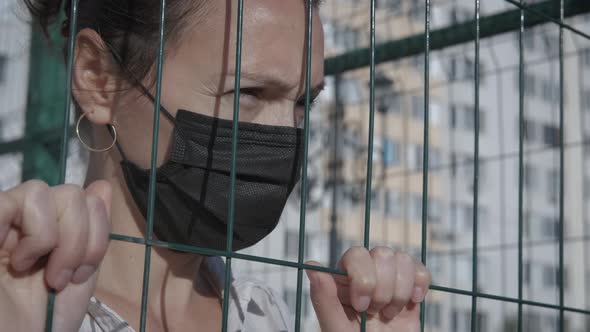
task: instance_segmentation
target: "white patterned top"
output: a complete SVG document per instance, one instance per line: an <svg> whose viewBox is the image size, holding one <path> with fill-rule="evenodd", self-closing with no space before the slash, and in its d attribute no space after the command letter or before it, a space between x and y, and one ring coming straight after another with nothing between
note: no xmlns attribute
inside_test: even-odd
<svg viewBox="0 0 590 332"><path fill-rule="evenodd" d="M230 291L230 302L228 320L228 331L233 332L290 332L293 325L286 305L282 299L276 292L256 281L233 279ZM135 332L126 321L106 305L93 297L90 302L87 314L79 331L84 332ZM219 290L220 299L223 298L223 290L225 271L224 261L218 257L208 257L205 262L210 273L215 279L213 286Z"/></svg>

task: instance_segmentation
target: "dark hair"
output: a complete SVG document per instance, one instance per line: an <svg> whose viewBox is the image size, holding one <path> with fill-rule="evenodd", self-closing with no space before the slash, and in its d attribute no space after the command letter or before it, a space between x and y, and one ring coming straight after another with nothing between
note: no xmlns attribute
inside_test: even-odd
<svg viewBox="0 0 590 332"><path fill-rule="evenodd" d="M156 60L159 43L160 11L160 0L78 0L78 21L76 33L85 28L91 28L99 34L112 53L116 56L120 66L124 69L123 74L128 73L134 77L129 77L132 81L144 79L149 76ZM179 39L183 27L188 24L187 19L189 15L195 14L201 10L204 0L168 0L166 5L165 26L165 40L169 42ZM62 24L62 34L66 35L69 30L70 4L72 0L67 0L62 4L63 0L24 0L34 18L40 25L47 37L49 26L61 17L60 13L63 6L66 17Z"/></svg>

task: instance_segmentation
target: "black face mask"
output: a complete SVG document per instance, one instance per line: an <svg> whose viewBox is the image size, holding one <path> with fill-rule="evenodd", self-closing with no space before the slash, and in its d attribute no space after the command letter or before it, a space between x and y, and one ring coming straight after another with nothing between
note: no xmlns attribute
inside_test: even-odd
<svg viewBox="0 0 590 332"><path fill-rule="evenodd" d="M226 250L230 184L232 136L233 121L214 118L179 109L175 120L164 109L163 112L175 123L171 159L158 169L157 178L154 217L154 232L159 240L175 243L219 250ZM288 197L299 179L302 153L302 129L239 122L238 143L237 141L233 249L238 250L254 245L271 232L277 225ZM147 218L149 182L149 170L144 170L129 162L122 152L122 168L128 188L140 211Z"/></svg>

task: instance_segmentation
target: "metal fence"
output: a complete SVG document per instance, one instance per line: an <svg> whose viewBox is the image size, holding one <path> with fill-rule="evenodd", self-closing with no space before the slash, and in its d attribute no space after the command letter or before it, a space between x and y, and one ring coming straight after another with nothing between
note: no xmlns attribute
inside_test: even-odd
<svg viewBox="0 0 590 332"><path fill-rule="evenodd" d="M462 22L433 28L433 2L424 0L418 8L423 19L421 31L391 40L377 40L377 10L393 1L366 0L359 8L366 10L365 34L368 45L331 55L325 62L325 74L333 80L334 97L324 121L333 121L334 156L322 156L333 161L330 170L335 173L330 183L334 197L330 205L333 219L331 249L338 242L337 205L342 198L343 182L338 183L338 155L344 148L338 144L345 105L342 89L348 72L368 72L368 97L350 109L366 118L362 137L366 139L361 166L352 167L360 176L352 181L364 188L357 200L363 200L362 244L368 248L376 243L370 239L376 179L420 177L420 257L428 267L432 259L441 265L441 257L470 256L470 285L458 287L452 282L435 283L431 288L434 294L445 293L470 299L469 327L453 325L456 330L487 331L482 325L481 307L482 301L496 301L506 306L515 305L514 320L502 326L505 331L529 331L535 329L527 325L527 308L549 309L557 314L555 329L559 331L573 331L566 322L569 314L590 315L589 303L584 302L584 306L569 306L565 297L567 276L565 270L567 243L586 243L590 234L584 228L582 233L569 238L566 228L566 189L567 151L571 148L584 148L587 140L584 130L581 140L569 142L566 98L568 84L576 85L575 77L569 77L564 62L571 57L564 46L566 36L589 42L576 56L590 62L590 31L587 24L577 25L567 20L590 12L590 3L584 0L526 1L497 0L509 5L507 9L482 16L480 0L469 1L472 10ZM303 270L310 269L339 274L345 273L332 268L320 268L304 264L306 243L306 218L309 199L308 166L310 137L313 126L310 122L310 81L306 79L305 136L303 172L298 194L299 211L297 260L279 259L233 251L230 236L224 251L213 250L157 241L152 238L159 118L159 106L154 108L154 120L147 235L145 239L112 234L111 240L129 242L146 246L142 301L141 330L145 332L151 249L157 247L202 254L226 257L226 289L235 260L251 261L296 270L295 331L303 330L301 319L305 300ZM53 96L29 97L27 117L27 134L0 144L0 154L24 153L23 178L39 176L53 183L65 183L71 128L70 114L73 60L69 57L64 78L66 85L58 99ZM472 122L471 156L461 159L453 155L446 164L432 154L432 96L443 84L432 80L432 59L436 51L469 44L474 57L466 81L473 100L461 113ZM380 65L418 58L413 63L422 73L422 83L407 89L405 93L422 95L418 100L422 102L421 155L415 162L414 172L402 169L396 173L385 169L385 152L375 153L376 117L383 122L382 109L403 93L402 88L386 86L387 95L380 94L380 86L389 84L378 69ZM545 130L543 134L553 138L551 146L532 147L527 141L532 131L526 112L532 82L528 70L535 60L527 61L527 31L540 27L557 30L557 44L549 44L555 51L557 70L556 85L544 90L545 95L556 89L557 131ZM429 229L434 208L431 194L433 174L444 171L455 172L462 166L469 172L471 189L469 217L472 236L466 248L456 247L432 250L428 246L432 241ZM481 90L482 80L501 73L503 63L513 63L517 76L517 105L512 105L514 128L519 136L517 150L490 154L480 149L481 114L489 121L489 113L482 113ZM500 243L482 245L480 197L482 167L496 161L504 161L515 159L517 201L514 205L515 243L502 238ZM555 150L557 161L557 221L552 238L544 242L527 240L527 189L530 173L527 162L535 164L533 155ZM525 259L526 250L549 243L557 245L557 301L533 300L525 296L525 284L531 273ZM479 270L481 254L495 250L512 253L516 258L516 266L502 266L502 274L516 270L517 293L481 292L479 281L486 276ZM482 41L515 32L517 36L517 59L496 58L493 71L481 66ZM235 167L239 106L237 97L234 106L232 189L228 205L230 220L227 231L233 233ZM164 56L164 17L166 2L161 0L160 46L158 54L155 104L160 105L162 68ZM237 21L236 70L235 91L239 91L244 0L235 0L238 11ZM307 6L307 59L306 78L311 77L312 29L313 6ZM54 68L56 60L49 64L32 59L30 76L43 75L44 68ZM71 37L75 32L78 1L71 0ZM29 88L54 93L42 79L31 81ZM52 114L61 113L61 130L56 120L34 120L42 114ZM590 97L580 92L580 111L590 110ZM45 44L33 33L32 52L41 52ZM223 331L227 330L228 292L224 292ZM422 308L422 329L425 329L431 297ZM52 323L53 298L50 294L47 324L48 332ZM35 105L36 100L57 100L56 105ZM580 224L587 225L584 212L582 216L572 215L568 221L578 218ZM450 274L458 272L457 261L450 260ZM381 175L374 161L375 155L381 156ZM585 170L582 166L582 174L571 181L585 181ZM456 109L448 115L457 121L460 110ZM72 38L68 41L69 54L73 54L74 42ZM584 322L579 331L588 330L589 326ZM453 209L450 219L460 218ZM584 279L588 275L584 255ZM378 204L389 206L384 197ZM388 129L380 129L380 134L384 136ZM331 257L332 262L337 250L332 250ZM497 136L500 140L504 134L500 131ZM511 218L503 216L502 223ZM31 125L31 120L42 124Z"/></svg>

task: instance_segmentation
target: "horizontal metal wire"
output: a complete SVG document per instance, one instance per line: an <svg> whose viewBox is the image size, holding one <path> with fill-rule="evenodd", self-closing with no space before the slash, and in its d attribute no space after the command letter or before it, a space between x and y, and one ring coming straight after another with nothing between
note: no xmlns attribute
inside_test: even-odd
<svg viewBox="0 0 590 332"><path fill-rule="evenodd" d="M387 62L424 54L424 33L419 33L402 39L385 42L376 46L376 64ZM474 41L475 36L473 32L474 20L430 31L430 50L433 51ZM520 27L520 9L515 9L481 17L480 22L480 38L483 39L499 35L504 33L517 31ZM369 48L362 48L327 59L325 65L325 76L333 75L356 69L364 68L369 66L368 55L370 51ZM569 17L590 12L590 1L566 0L564 16ZM524 26L528 28L550 22L545 18L538 15L528 15ZM554 9L553 1L547 1L529 6L529 8L542 12L550 11Z"/></svg>
<svg viewBox="0 0 590 332"><path fill-rule="evenodd" d="M544 18L553 23L557 25L578 35L590 40L590 35L570 25L563 23L558 17L557 19L545 14L545 13L533 8L525 3L521 5L519 2L512 0L503 0L514 5L519 8Z"/></svg>
<svg viewBox="0 0 590 332"><path fill-rule="evenodd" d="M232 258L269 264L272 265L282 266L329 273L339 275L346 275L345 272L334 269L305 264L301 264L284 260L245 254L232 251L231 252L204 248L155 240L146 240L142 238L133 237L117 234L111 234L110 237L113 240L138 244L145 245L149 245L153 247L193 253L210 256L216 256Z"/></svg>
<svg viewBox="0 0 590 332"><path fill-rule="evenodd" d="M520 304L529 306L540 307L549 309L560 310L562 306L541 302L526 300L519 300L515 298L508 297L484 293L479 292L475 292L447 287L440 286L436 285L431 285L430 288L431 290L454 294L480 298L505 302ZM564 306L563 310L567 312L577 313L586 315L590 315L590 310L578 308Z"/></svg>
<svg viewBox="0 0 590 332"><path fill-rule="evenodd" d="M154 248L161 248L212 256L227 257L248 261L263 263L278 266L329 273L335 275L340 275L345 276L346 272L336 269L305 264L301 264L289 261L239 253L222 251L171 243L155 240L147 240L140 238L116 234L111 234L111 239L113 240L144 245L148 244ZM516 298L458 289L435 285L431 285L430 290L460 295L471 296L487 299L515 303L519 302ZM559 310L561 308L557 305L535 301L523 300L520 302L525 305ZM564 307L564 311L590 315L590 310L571 307Z"/></svg>

